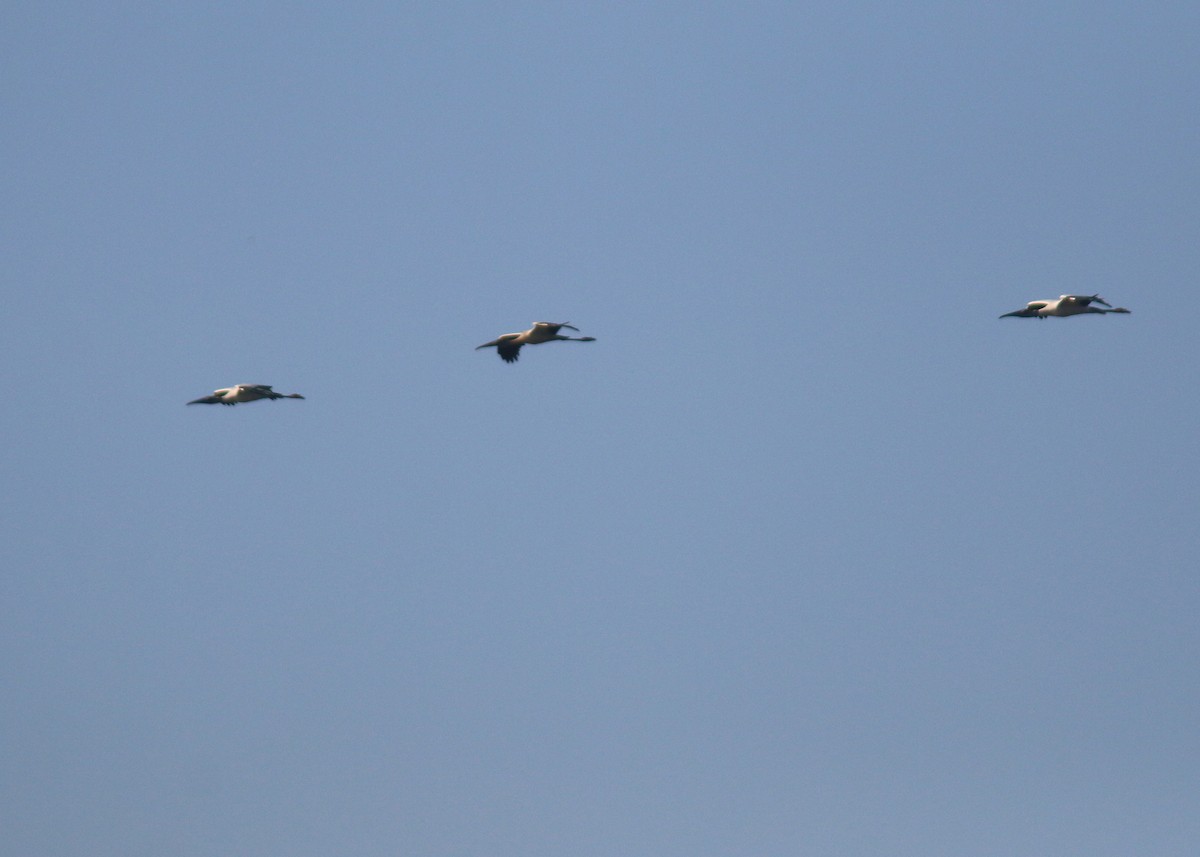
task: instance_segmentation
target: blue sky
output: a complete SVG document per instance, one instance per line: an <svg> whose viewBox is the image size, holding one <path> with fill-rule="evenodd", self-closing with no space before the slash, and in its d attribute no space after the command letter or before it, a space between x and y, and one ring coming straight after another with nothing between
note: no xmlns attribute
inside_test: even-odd
<svg viewBox="0 0 1200 857"><path fill-rule="evenodd" d="M450 3L17 4L0 15L6 130L0 148L5 499L0 585L0 820L13 855L221 855L1191 855L1200 832L1197 373L1197 8L1195 4L707 3ZM531 346L512 367L474 346L539 319L570 320L597 343ZM1130 316L996 320L1031 299L1098 291ZM183 402L236 382L264 382L308 399L188 409Z"/></svg>

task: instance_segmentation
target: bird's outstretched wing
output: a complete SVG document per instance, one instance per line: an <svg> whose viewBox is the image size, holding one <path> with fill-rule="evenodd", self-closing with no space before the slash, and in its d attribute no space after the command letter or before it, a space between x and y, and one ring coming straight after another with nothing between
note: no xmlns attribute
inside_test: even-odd
<svg viewBox="0 0 1200 857"><path fill-rule="evenodd" d="M505 362L512 363L517 362L522 343L502 343L497 346L497 351L499 355Z"/></svg>
<svg viewBox="0 0 1200 857"><path fill-rule="evenodd" d="M1094 302L1106 307L1111 307L1111 305L1097 294L1089 296L1083 295L1065 295L1061 298L1080 306L1087 306Z"/></svg>

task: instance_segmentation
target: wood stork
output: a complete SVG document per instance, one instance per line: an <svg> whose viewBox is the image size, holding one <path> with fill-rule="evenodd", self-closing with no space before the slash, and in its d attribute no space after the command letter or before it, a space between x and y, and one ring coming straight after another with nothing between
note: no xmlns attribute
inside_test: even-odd
<svg viewBox="0 0 1200 857"><path fill-rule="evenodd" d="M1061 317L1083 314L1131 313L1128 309L1121 307L1112 308L1110 304L1098 296L1062 295L1056 300L1042 300L1029 302L1025 308L1005 314L999 317L1033 317L1041 319L1052 316ZM1091 305L1097 303L1108 309Z"/></svg>
<svg viewBox="0 0 1200 857"><path fill-rule="evenodd" d="M475 350L496 346L499 356L506 362L511 363L517 361L521 347L526 344L534 345L552 341L565 341L588 342L596 341L593 336L571 337L558 334L559 329L566 328L578 332L578 328L574 327L568 323L535 322L530 329L522 332L505 334L494 340L479 346Z"/></svg>
<svg viewBox="0 0 1200 857"><path fill-rule="evenodd" d="M186 404L221 404L231 406L241 403L250 402L262 399L274 400L284 398L304 399L305 397L297 393L283 394L274 391L271 386L260 384L239 384L232 387L215 390L213 394L189 402Z"/></svg>

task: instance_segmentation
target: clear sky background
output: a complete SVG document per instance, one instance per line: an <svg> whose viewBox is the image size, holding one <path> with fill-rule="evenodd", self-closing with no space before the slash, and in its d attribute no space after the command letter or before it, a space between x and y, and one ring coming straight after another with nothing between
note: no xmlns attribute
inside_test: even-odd
<svg viewBox="0 0 1200 857"><path fill-rule="evenodd" d="M0 817L5 855L147 857L876 855L1189 855L1200 840L1200 481L1196 272L1200 262L1200 5L1117 3L39 3L24 2L0 14L3 486L0 592ZM531 346L513 366L474 346L542 319L573 322L597 343ZM1098 292L1130 316L997 320L1032 299ZM189 409L184 402L237 382L263 382L308 399Z"/></svg>

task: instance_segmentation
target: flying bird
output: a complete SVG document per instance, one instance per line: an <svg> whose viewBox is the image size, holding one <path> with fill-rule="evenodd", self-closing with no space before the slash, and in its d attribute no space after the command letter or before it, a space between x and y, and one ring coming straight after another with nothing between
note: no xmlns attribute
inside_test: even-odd
<svg viewBox="0 0 1200 857"><path fill-rule="evenodd" d="M239 384L232 387L215 390L213 394L189 402L186 404L221 404L231 406L241 403L250 402L262 399L274 400L284 398L304 399L305 397L297 393L283 394L274 391L271 386L259 384Z"/></svg>
<svg viewBox="0 0 1200 857"><path fill-rule="evenodd" d="M1129 314L1131 310L1121 307L1112 308L1110 304L1098 296L1062 295L1056 300L1041 300L1029 302L1025 308L1004 314L999 317L1033 317L1041 319L1052 316L1061 317L1083 314L1103 314L1112 313ZM1106 309L1091 305L1095 303L1110 308Z"/></svg>
<svg viewBox="0 0 1200 857"><path fill-rule="evenodd" d="M559 329L565 328L579 332L577 328L567 323L535 322L530 329L522 332L505 334L494 340L479 346L475 350L495 346L499 355L505 362L512 363L517 361L521 347L526 344L533 345L554 341L565 341L588 342L596 341L593 336L571 337L558 334Z"/></svg>

